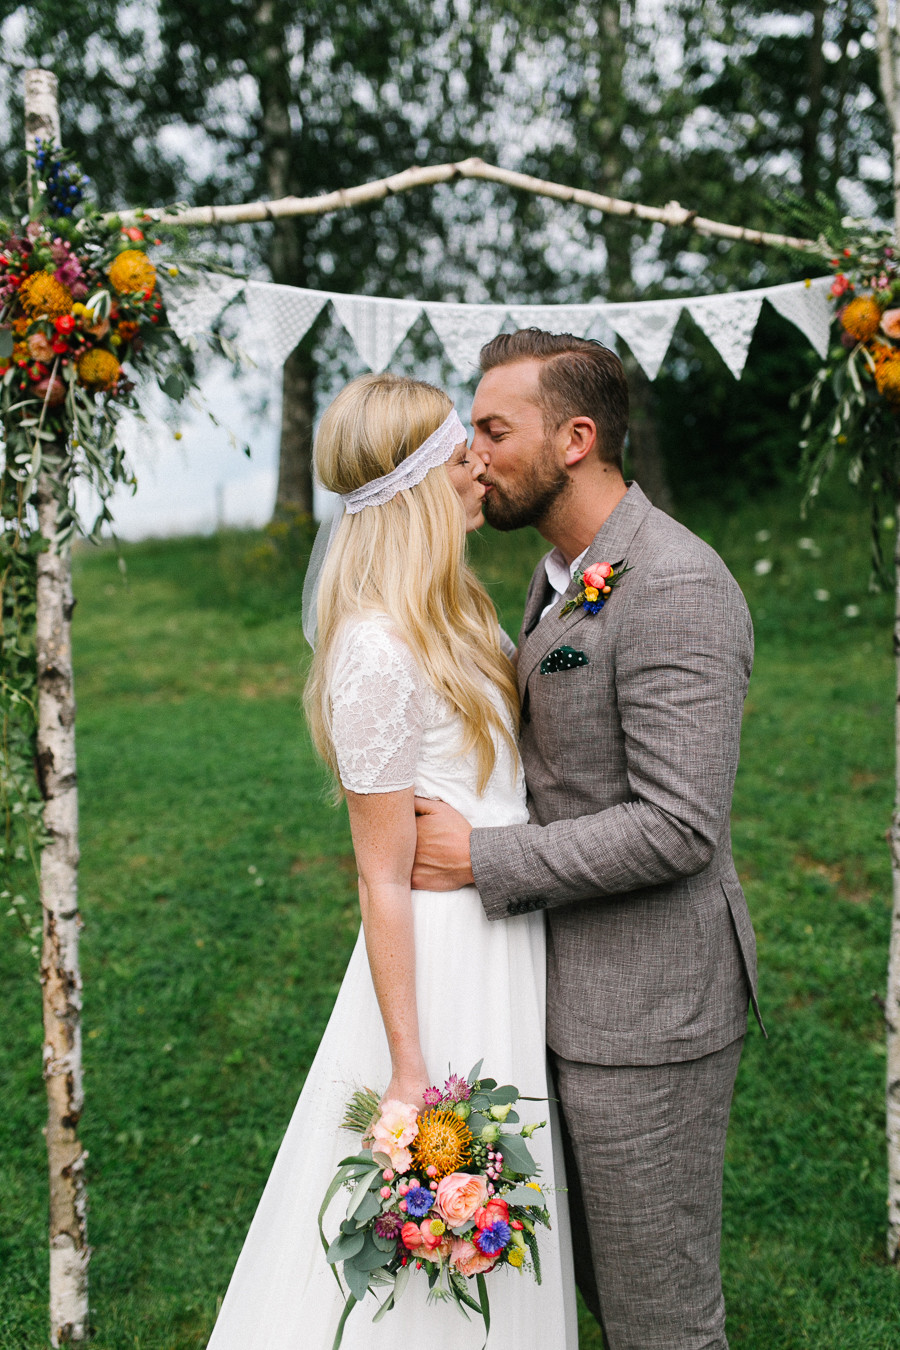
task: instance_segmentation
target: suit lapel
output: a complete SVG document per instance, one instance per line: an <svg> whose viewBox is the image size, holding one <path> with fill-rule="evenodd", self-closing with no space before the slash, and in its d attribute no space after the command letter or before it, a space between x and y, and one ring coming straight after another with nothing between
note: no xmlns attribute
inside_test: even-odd
<svg viewBox="0 0 900 1350"><path fill-rule="evenodd" d="M581 564L582 571L594 562L627 560L627 551L637 531L651 508L651 503L636 483L632 483L624 497L595 536ZM548 613L525 639L520 649L518 664L518 680L520 692L523 696L528 679L544 656L560 644L562 638L581 622L602 623L606 614L606 607L596 615L589 615L579 606L562 619L563 600ZM579 589L573 581L567 591L565 599L574 598ZM529 596L529 606L534 602L534 590L541 590L535 586Z"/></svg>

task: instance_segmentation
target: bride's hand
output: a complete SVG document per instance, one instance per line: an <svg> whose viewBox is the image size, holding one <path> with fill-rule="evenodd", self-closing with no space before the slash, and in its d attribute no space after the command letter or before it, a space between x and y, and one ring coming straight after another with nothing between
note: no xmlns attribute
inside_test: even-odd
<svg viewBox="0 0 900 1350"><path fill-rule="evenodd" d="M397 1071L393 1073L389 1084L381 1100L382 1108L385 1101L396 1100L408 1105L414 1105L420 1114L424 1107L424 1091L432 1084L424 1065L420 1071L403 1073Z"/></svg>

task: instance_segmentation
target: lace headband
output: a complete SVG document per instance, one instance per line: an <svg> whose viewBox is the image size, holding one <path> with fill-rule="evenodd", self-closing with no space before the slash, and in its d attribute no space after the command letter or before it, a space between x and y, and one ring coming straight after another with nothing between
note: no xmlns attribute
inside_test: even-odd
<svg viewBox="0 0 900 1350"><path fill-rule="evenodd" d="M399 492L419 484L431 469L448 461L456 446L467 438L465 429L455 407L440 426L419 446L390 472L340 496L341 507L330 520L322 523L315 539L303 588L302 609L302 624L304 635L311 646L315 646L317 619L317 596L320 576L331 545L344 514L353 515L368 507L384 505Z"/></svg>
<svg viewBox="0 0 900 1350"><path fill-rule="evenodd" d="M465 429L454 407L440 426L404 460L386 475L375 479L341 496L347 514L355 514L369 506L384 504L400 491L418 484L432 468L446 462L450 457L456 445L467 439Z"/></svg>

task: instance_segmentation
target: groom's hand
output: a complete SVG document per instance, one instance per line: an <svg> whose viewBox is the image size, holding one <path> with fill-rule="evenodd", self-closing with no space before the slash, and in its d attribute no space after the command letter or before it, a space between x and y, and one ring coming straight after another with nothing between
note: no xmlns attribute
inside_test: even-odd
<svg viewBox="0 0 900 1350"><path fill-rule="evenodd" d="M411 880L412 889L434 891L449 891L473 884L469 844L471 827L462 815L444 802L416 797L415 802L417 833L417 844Z"/></svg>

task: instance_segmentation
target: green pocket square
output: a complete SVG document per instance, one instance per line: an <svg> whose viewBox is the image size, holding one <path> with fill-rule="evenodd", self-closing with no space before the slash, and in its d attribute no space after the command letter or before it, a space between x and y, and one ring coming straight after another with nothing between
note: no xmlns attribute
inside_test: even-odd
<svg viewBox="0 0 900 1350"><path fill-rule="evenodd" d="M588 664L588 658L585 653L567 646L563 646L556 649L543 659L540 666L540 673L546 675Z"/></svg>

